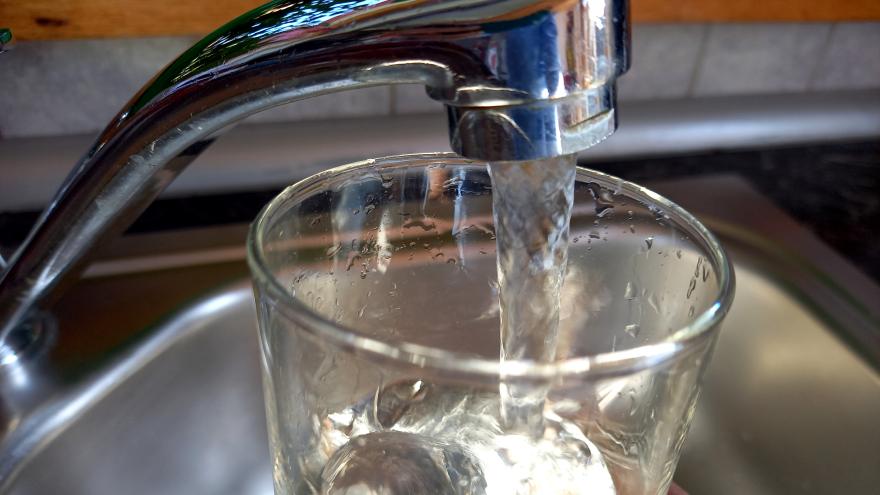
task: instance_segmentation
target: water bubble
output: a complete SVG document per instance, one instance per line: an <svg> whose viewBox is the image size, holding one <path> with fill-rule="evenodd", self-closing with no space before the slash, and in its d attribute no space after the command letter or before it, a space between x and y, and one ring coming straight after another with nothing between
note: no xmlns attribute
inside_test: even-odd
<svg viewBox="0 0 880 495"><path fill-rule="evenodd" d="M348 443L337 451L325 466L321 474L321 495L402 495L406 494L481 495L485 493L486 482L479 467L465 449L441 442L424 435L395 431L371 433L358 437L358 441Z"/></svg>

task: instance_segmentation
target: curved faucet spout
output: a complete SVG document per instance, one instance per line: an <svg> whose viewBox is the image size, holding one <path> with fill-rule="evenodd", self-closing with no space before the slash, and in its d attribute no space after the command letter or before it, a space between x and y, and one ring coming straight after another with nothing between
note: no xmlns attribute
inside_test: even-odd
<svg viewBox="0 0 880 495"><path fill-rule="evenodd" d="M606 138L614 129L614 82L627 67L627 2L623 0L402 0L273 1L236 19L195 44L148 83L111 122L71 174L0 278L0 360L16 359L7 337L35 306L76 275L93 246L127 227L205 146L211 136L248 115L295 100L349 88L396 83L423 83L432 97L447 104L452 148L465 156L489 160L532 159L576 152Z"/></svg>

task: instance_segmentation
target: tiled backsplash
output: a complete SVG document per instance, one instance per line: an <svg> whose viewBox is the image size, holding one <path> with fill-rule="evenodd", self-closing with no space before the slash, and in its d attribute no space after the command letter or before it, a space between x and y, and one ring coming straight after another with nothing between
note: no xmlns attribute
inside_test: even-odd
<svg viewBox="0 0 880 495"><path fill-rule="evenodd" d="M618 83L621 100L700 97L736 94L773 93L880 88L880 22L863 23L838 23L676 24L636 25L633 30L633 69ZM0 56L0 72L5 82L0 94L0 136L7 138L92 133L101 129L132 94L161 67L194 42L193 38L157 38L145 39L44 42L21 42L10 52ZM352 91L292 104L253 117L253 121L270 122L347 117L379 116L439 111L440 105L428 98L420 86L396 86Z"/></svg>

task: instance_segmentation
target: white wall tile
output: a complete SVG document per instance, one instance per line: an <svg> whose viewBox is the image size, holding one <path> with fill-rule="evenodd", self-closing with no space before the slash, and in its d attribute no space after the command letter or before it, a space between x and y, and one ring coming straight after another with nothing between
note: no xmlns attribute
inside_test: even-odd
<svg viewBox="0 0 880 495"><path fill-rule="evenodd" d="M685 97L689 92L691 80L694 74L707 26L699 24L672 24L640 25L633 25L632 44L632 67L618 82L619 99L631 100Z"/></svg>
<svg viewBox="0 0 880 495"><path fill-rule="evenodd" d="M34 42L20 42L11 51L0 55L0 73L5 81L0 96L0 136L10 138L95 133L101 130L132 96L164 66L193 44L195 40L187 37L161 38ZM387 115L390 107L390 93L387 87L376 87L324 96L279 107L253 117L252 121L267 122L376 115Z"/></svg>
<svg viewBox="0 0 880 495"><path fill-rule="evenodd" d="M823 23L705 24L677 24L635 25L633 35L633 68L618 82L620 100L636 100L758 93L800 92L806 90L842 90L880 87L880 22L827 24ZM0 74L4 79L0 95L0 138L97 133L125 103L156 72L194 42L190 37L162 38L21 42L10 52L0 55ZM427 96L422 85L399 85L392 88L372 88L340 93L282 106L251 118L257 122L276 122L343 117L364 117L397 114L443 113L442 105Z"/></svg>
<svg viewBox="0 0 880 495"><path fill-rule="evenodd" d="M435 100L431 99L426 93L424 85L418 84L401 84L394 86L392 92L394 113L401 114L434 113L440 113L444 112L443 105Z"/></svg>
<svg viewBox="0 0 880 495"><path fill-rule="evenodd" d="M880 87L880 22L863 22L858 23L842 23L834 25L824 56L814 74L812 88L824 90L866 89Z"/></svg>
<svg viewBox="0 0 880 495"><path fill-rule="evenodd" d="M55 42L20 42L10 52L0 55L0 72L3 78L3 88L0 92L0 135L6 137L51 135L96 132L104 127L107 123L138 90L160 69L193 43L190 38L154 38L148 39L86 40Z"/></svg>
<svg viewBox="0 0 880 495"><path fill-rule="evenodd" d="M702 59L698 69L693 94L699 96L757 93L796 92L807 89L813 71L823 55L831 26L825 23L759 23L755 24L714 24L710 26Z"/></svg>

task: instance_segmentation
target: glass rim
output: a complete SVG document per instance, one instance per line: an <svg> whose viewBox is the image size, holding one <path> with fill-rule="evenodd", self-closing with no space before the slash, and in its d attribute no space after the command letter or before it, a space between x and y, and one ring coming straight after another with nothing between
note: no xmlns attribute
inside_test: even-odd
<svg viewBox="0 0 880 495"><path fill-rule="evenodd" d="M261 233L265 232L267 223L279 209L297 196L312 191L317 186L333 178L361 169L375 171L420 166L420 162L442 161L451 165L479 165L487 162L464 158L453 153L420 153L389 156L355 162L325 170L290 185L272 199L260 212L250 227L247 240L247 260L253 278L267 294L275 308L316 338L368 359L463 375L496 379L500 377L542 380L576 375L613 376L632 373L657 366L685 354L713 335L732 304L735 282L731 261L715 236L695 217L673 202L646 188L605 173L581 167L577 168L577 181L587 177L611 184L631 198L661 207L678 224L687 228L698 237L698 245L708 251L704 254L716 270L719 289L714 301L688 324L672 332L661 341L630 348L572 357L548 363L525 360L502 361L408 342L394 343L366 336L351 328L325 318L288 293L272 273L263 254Z"/></svg>

